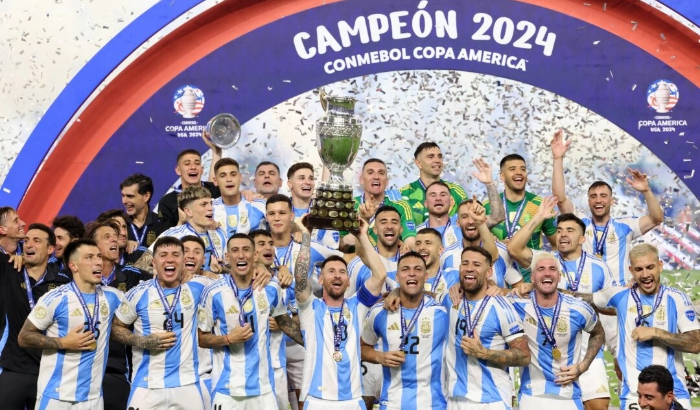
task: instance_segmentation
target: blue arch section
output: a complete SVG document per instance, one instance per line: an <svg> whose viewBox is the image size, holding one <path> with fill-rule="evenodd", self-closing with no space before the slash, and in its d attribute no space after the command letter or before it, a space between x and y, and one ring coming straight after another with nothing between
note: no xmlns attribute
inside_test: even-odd
<svg viewBox="0 0 700 410"><path fill-rule="evenodd" d="M697 26L700 27L700 7L697 0L662 0L660 2L679 13L692 22Z"/></svg>
<svg viewBox="0 0 700 410"><path fill-rule="evenodd" d="M147 40L178 17L205 0L161 0L133 21L104 46L98 52L76 75L64 89L52 104L29 137L12 166L0 190L0 203L14 207L18 206L38 168L49 150L68 122L92 93L113 70Z"/></svg>

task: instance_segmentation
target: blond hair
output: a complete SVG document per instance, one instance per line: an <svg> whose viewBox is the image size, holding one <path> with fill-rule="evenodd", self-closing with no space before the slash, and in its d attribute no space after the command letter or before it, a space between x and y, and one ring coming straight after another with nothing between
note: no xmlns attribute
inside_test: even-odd
<svg viewBox="0 0 700 410"><path fill-rule="evenodd" d="M646 243L642 243L635 246L629 251L629 256L630 264L634 258L635 259L645 256L649 254L653 254L658 261L659 259L659 253L658 248L650 244Z"/></svg>
<svg viewBox="0 0 700 410"><path fill-rule="evenodd" d="M192 202L201 199L210 198L212 197L210 192L208 189L201 186L197 186L195 187L189 187L185 189L177 195L178 207L183 210Z"/></svg>
<svg viewBox="0 0 700 410"><path fill-rule="evenodd" d="M561 267L559 261L555 256L555 255L549 252L543 252L539 252L534 256L530 265L530 269L534 272L539 262L545 260L550 260L554 262L556 267L559 274L561 274Z"/></svg>

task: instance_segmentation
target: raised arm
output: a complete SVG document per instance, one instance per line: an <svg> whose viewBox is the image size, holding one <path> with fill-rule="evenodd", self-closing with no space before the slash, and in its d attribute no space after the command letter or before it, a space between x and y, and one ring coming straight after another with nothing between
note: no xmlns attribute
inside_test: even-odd
<svg viewBox="0 0 700 410"><path fill-rule="evenodd" d="M527 222L522 228L518 230L508 243L507 248L508 252L515 261L521 266L525 268L531 265L533 254L532 250L527 247L529 241L537 227L541 225L545 219L555 216L554 207L558 201L556 196L545 198L539 207L537 212L530 221Z"/></svg>
<svg viewBox="0 0 700 410"><path fill-rule="evenodd" d="M467 211L470 216L477 226L477 231L479 232L481 240L481 247L487 251L491 256L493 262L497 261L500 256L496 244L496 240L490 230L490 227L486 218L485 208L475 201L467 206ZM501 202L497 201L495 202L499 203Z"/></svg>
<svg viewBox="0 0 700 410"><path fill-rule="evenodd" d="M558 206L561 213L572 213L575 211L573 203L570 200L566 195L565 190L565 185L563 159L567 150L571 143L572 140L564 141L563 132L560 128L554 135L550 143L552 153L553 161L552 188L552 194L558 198Z"/></svg>
<svg viewBox="0 0 700 410"><path fill-rule="evenodd" d="M505 212L495 183L493 179L493 175L491 166L481 158L477 158L472 161L479 171L471 174L486 186L488 199L491 206L491 212L486 221L486 225L489 229L505 220Z"/></svg>
<svg viewBox="0 0 700 410"><path fill-rule="evenodd" d="M367 280L364 285L374 296L380 295L387 275L386 268L382 262L381 257L372 245L369 238L368 231L369 223L360 218L360 232L357 242L357 254L361 260L371 271L371 276Z"/></svg>
<svg viewBox="0 0 700 410"><path fill-rule="evenodd" d="M135 267L151 274L153 274L153 255L150 250L146 250L133 265Z"/></svg>
<svg viewBox="0 0 700 410"><path fill-rule="evenodd" d="M128 325L124 323L115 316L112 323L112 328L110 338L112 340L127 345L146 350L166 350L175 345L176 341L176 335L172 332L168 332L154 333L147 336L137 336L130 330Z"/></svg>
<svg viewBox="0 0 700 410"><path fill-rule="evenodd" d="M277 325L284 333L297 343L302 346L304 346L304 342L299 323L286 314L275 316L274 318Z"/></svg>
<svg viewBox="0 0 700 410"><path fill-rule="evenodd" d="M626 180L635 190L642 193L647 203L648 214L640 218L639 222L641 234L645 234L656 226L663 222L664 214L662 209L658 200L651 190L649 184L647 175L640 172L640 171L628 168L628 171L630 175Z"/></svg>
<svg viewBox="0 0 700 410"><path fill-rule="evenodd" d="M215 178L215 172L214 168L216 163L222 158L222 149L216 146L207 138L203 138L205 143L212 151L212 156L209 169L208 176L207 180L210 182L214 182Z"/></svg>
<svg viewBox="0 0 700 410"><path fill-rule="evenodd" d="M311 257L310 246L311 243L309 230L301 223L294 222L294 228L302 233L302 238L301 247L296 262L294 270L295 284L295 295L298 303L305 303L311 296L311 289L308 281ZM301 218L305 221L305 216Z"/></svg>
<svg viewBox="0 0 700 410"><path fill-rule="evenodd" d="M42 331L35 326L28 318L24 324L18 336L18 343L20 347L34 349L82 351L91 349L91 345L95 340L92 332L84 332L85 328L84 325L80 325L70 330L66 337L58 338L45 336Z"/></svg>

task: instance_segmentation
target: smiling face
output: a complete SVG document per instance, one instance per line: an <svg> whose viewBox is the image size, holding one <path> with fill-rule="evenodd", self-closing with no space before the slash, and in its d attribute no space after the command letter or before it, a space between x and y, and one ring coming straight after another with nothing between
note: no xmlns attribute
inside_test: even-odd
<svg viewBox="0 0 700 410"><path fill-rule="evenodd" d="M474 221L470 215L467 211L470 204L466 203L461 206L458 210L458 218L457 223L461 230L463 237L468 241L475 241L480 239L480 234L478 230L477 226Z"/></svg>
<svg viewBox="0 0 700 410"><path fill-rule="evenodd" d="M602 217L609 215L612 204L612 192L605 186L597 186L597 187L590 189L588 193L588 202L590 210L593 216L598 217Z"/></svg>
<svg viewBox="0 0 700 410"><path fill-rule="evenodd" d="M648 253L634 258L630 254L630 271L635 281L638 285L638 289L643 293L647 295L653 295L657 293L660 285L660 271L661 273L663 263L658 258L658 256L652 253Z"/></svg>
<svg viewBox="0 0 700 410"><path fill-rule="evenodd" d="M425 263L422 259L417 257L407 256L399 261L397 268L396 276L399 287L401 293L412 298L424 293L424 287L427 277L427 272Z"/></svg>
<svg viewBox="0 0 700 410"><path fill-rule="evenodd" d="M118 245L119 249L125 249L128 241L128 235L126 222L123 217L117 216L119 217L114 217L110 220L117 223L119 227L118 238Z"/></svg>
<svg viewBox="0 0 700 410"><path fill-rule="evenodd" d="M205 253L203 248L198 242L192 241L183 242L184 252L184 265L183 270L187 277L192 277L192 275L199 274L205 261Z"/></svg>
<svg viewBox="0 0 700 410"><path fill-rule="evenodd" d="M424 260L427 268L431 269L435 264L439 264L440 256L443 250L442 242L437 236L431 233L419 233L416 237L415 246L416 252L418 252Z"/></svg>
<svg viewBox="0 0 700 410"><path fill-rule="evenodd" d="M639 383L637 388L638 396L638 404L642 410L666 410L670 408L674 398L674 394L672 390L665 394L659 393L659 387L657 382L651 382L649 383Z"/></svg>
<svg viewBox="0 0 700 410"><path fill-rule="evenodd" d="M500 178L511 191L519 193L524 191L527 181L527 168L525 162L521 160L515 159L516 160L511 160L504 163L501 169Z"/></svg>
<svg viewBox="0 0 700 410"><path fill-rule="evenodd" d="M253 238L255 245L255 261L262 264L266 267L270 268L273 264L275 253L272 237L260 234Z"/></svg>
<svg viewBox="0 0 700 410"><path fill-rule="evenodd" d="M219 167L215 175L215 183L220 189L222 196L227 196L234 197L240 195L240 187L242 176L238 168L234 165L225 165Z"/></svg>
<svg viewBox="0 0 700 410"><path fill-rule="evenodd" d="M203 227L210 226L213 222L213 212L212 199L208 197L202 198L191 201L183 210L184 211L188 221L198 226Z"/></svg>
<svg viewBox="0 0 700 410"><path fill-rule="evenodd" d="M315 180L313 171L306 168L301 168L296 171L288 182L288 187L294 198L301 199L305 201L309 201L313 195L313 193L315 186Z"/></svg>
<svg viewBox="0 0 700 410"><path fill-rule="evenodd" d="M557 292L557 288L561 274L559 268L558 261L552 257L541 258L533 262L535 265L532 269L532 283L535 290L542 295L551 295Z"/></svg>
<svg viewBox="0 0 700 410"><path fill-rule="evenodd" d="M56 238L56 244L54 250L54 255L59 259L63 258L63 253L66 246L70 243L72 239L68 231L60 227L56 227L54 230L54 234Z"/></svg>
<svg viewBox="0 0 700 410"><path fill-rule="evenodd" d="M244 278L253 272L255 256L255 250L253 242L251 240L244 238L232 238L227 245L228 249L227 254L227 258L228 262L231 266L231 274L240 278Z"/></svg>
<svg viewBox="0 0 700 410"><path fill-rule="evenodd" d="M254 181L254 185L257 193L264 196L269 196L275 194L277 194L282 183L282 180L278 171L274 165L269 164L267 165L262 165L257 169Z"/></svg>
<svg viewBox="0 0 700 410"><path fill-rule="evenodd" d="M480 253L468 250L462 254L460 268L460 282L463 290L466 294L477 295L486 285L487 279L491 274L492 269L486 257Z"/></svg>
<svg viewBox="0 0 700 410"><path fill-rule="evenodd" d="M426 196L425 205L431 215L440 216L445 216L449 214L451 197L449 189L443 185L437 184L433 184L426 190Z"/></svg>
<svg viewBox="0 0 700 410"><path fill-rule="evenodd" d="M54 252L54 246L49 245L49 237L47 233L39 229L32 229L27 232L25 239L23 251L24 253L24 262L28 267L37 266L41 266L47 262L50 254Z"/></svg>
<svg viewBox="0 0 700 410"><path fill-rule="evenodd" d="M319 276L319 283L322 287L324 295L336 300L343 298L349 283L346 265L340 261L331 261L326 263Z"/></svg>
<svg viewBox="0 0 700 410"><path fill-rule="evenodd" d="M182 277L182 273L184 262L184 252L180 246L173 244L169 244L160 246L154 250L153 261L154 272L161 283L163 287L170 288L179 286Z"/></svg>
<svg viewBox="0 0 700 410"><path fill-rule="evenodd" d="M22 240L25 236L25 222L20 219L18 214L14 211L10 211L7 215L4 220L0 226L0 234L14 240L18 241Z"/></svg>
<svg viewBox="0 0 700 410"><path fill-rule="evenodd" d="M117 261L119 257L118 234L111 226L104 226L97 229L94 236L94 239L101 254L104 259L113 263Z"/></svg>
<svg viewBox="0 0 700 410"><path fill-rule="evenodd" d="M134 184L132 185L123 187L121 190L121 200L127 214L131 217L139 214L148 208L148 201L152 195L148 192L142 195L138 191L139 184Z"/></svg>
<svg viewBox="0 0 700 410"><path fill-rule="evenodd" d="M270 227L271 234L283 234L289 232L291 229L291 224L294 219L294 215L288 203L281 201L266 205L266 219Z"/></svg>
<svg viewBox="0 0 700 410"><path fill-rule="evenodd" d="M376 162L370 162L364 166L359 180L363 187L366 194L374 195L374 196L383 194L388 184L388 179L386 166L384 164Z"/></svg>
<svg viewBox="0 0 700 410"><path fill-rule="evenodd" d="M386 248L391 248L396 245L400 238L402 233L402 227L399 213L389 210L381 212L376 218L373 229L380 243Z"/></svg>
<svg viewBox="0 0 700 410"><path fill-rule="evenodd" d="M580 226L575 221L562 221L557 225L555 237L556 237L557 249L561 255L565 257L574 252L580 249L585 240L584 232L582 231Z"/></svg>
<svg viewBox="0 0 700 410"><path fill-rule="evenodd" d="M440 178L444 164L443 159L443 155L440 148L432 147L433 148L428 148L422 151L415 160L415 163L419 169L422 172L433 178Z"/></svg>
<svg viewBox="0 0 700 410"><path fill-rule="evenodd" d="M98 247L90 245L83 245L78 248L69 261L68 267L73 274L73 278L77 282L87 283L96 285L102 283L102 276L103 256L100 252Z"/></svg>
<svg viewBox="0 0 700 410"><path fill-rule="evenodd" d="M175 170L185 184L189 186L195 186L200 184L201 178L203 173L203 169L201 160L201 156L193 154L184 154L179 160Z"/></svg>

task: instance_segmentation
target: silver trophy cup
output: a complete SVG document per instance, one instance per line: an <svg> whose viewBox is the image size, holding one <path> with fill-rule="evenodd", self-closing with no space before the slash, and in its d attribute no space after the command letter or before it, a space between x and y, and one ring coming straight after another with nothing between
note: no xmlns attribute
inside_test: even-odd
<svg viewBox="0 0 700 410"><path fill-rule="evenodd" d="M219 148L224 149L232 147L239 141L241 134L241 125L233 114L223 113L217 115L208 121L202 135L204 139L211 141L212 144Z"/></svg>

